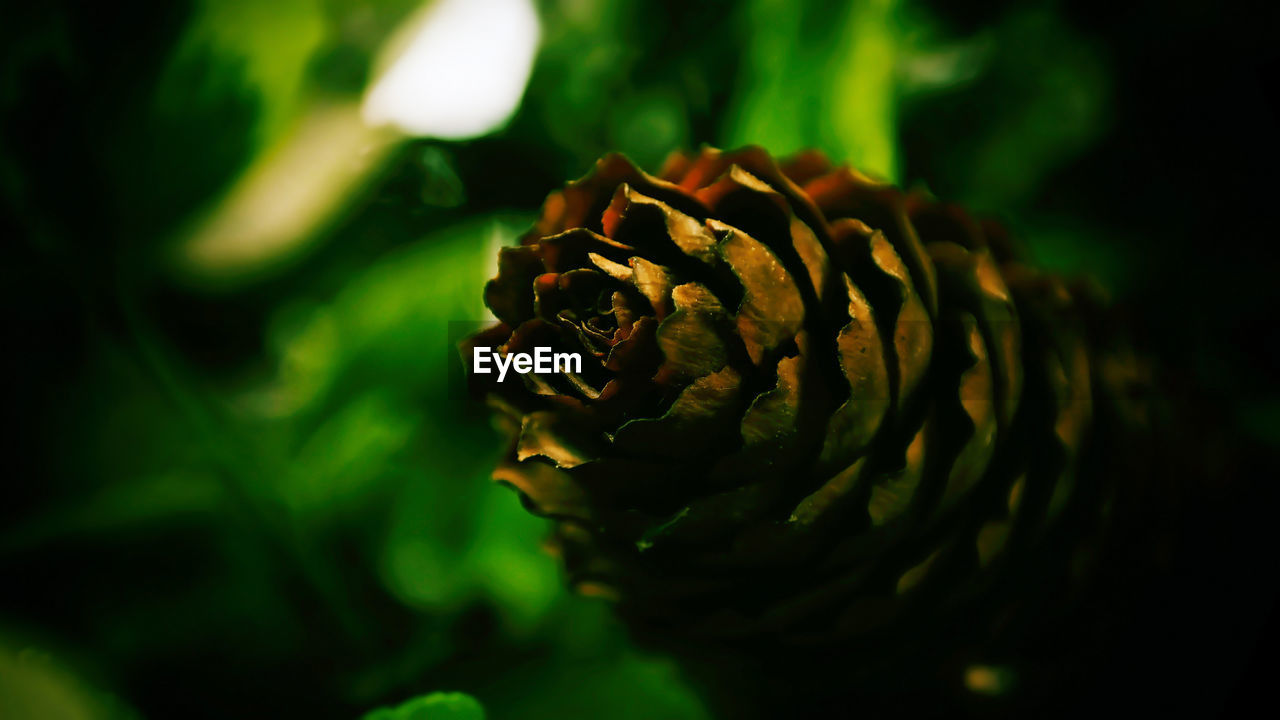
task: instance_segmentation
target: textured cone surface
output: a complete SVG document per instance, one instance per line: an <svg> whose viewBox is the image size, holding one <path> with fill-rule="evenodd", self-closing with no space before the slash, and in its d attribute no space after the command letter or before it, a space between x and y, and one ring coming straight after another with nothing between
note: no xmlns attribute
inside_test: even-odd
<svg viewBox="0 0 1280 720"><path fill-rule="evenodd" d="M1108 383L1098 375L1127 367L1102 363L1090 348L1092 297L1028 266L1001 227L918 192L903 191L808 152L778 163L760 148L673 155L656 177L614 154L601 159L589 174L547 197L541 218L517 247L504 249L484 297L500 323L468 339L461 350L468 363L476 346L502 353L532 352L538 345L583 356L581 373L470 377L511 435L510 450L494 477L518 490L530 511L556 520L553 544L577 589L617 600L619 611L640 630L700 644L756 642L850 647L927 632L930 618L965 615L982 606L994 625L1016 622L1007 610L1036 604L1016 594L1022 584L1058 595L1086 576L1113 499L1112 474L1082 471Z"/></svg>

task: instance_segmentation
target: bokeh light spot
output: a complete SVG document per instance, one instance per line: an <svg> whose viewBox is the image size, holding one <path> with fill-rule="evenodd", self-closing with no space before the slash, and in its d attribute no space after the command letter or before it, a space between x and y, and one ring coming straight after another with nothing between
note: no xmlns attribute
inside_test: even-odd
<svg viewBox="0 0 1280 720"><path fill-rule="evenodd" d="M537 15L529 0L441 0L428 6L398 55L372 85L362 107L364 120L373 126L390 125L410 135L455 139L469 138L490 132L505 123L517 108L530 74L540 32Z"/></svg>

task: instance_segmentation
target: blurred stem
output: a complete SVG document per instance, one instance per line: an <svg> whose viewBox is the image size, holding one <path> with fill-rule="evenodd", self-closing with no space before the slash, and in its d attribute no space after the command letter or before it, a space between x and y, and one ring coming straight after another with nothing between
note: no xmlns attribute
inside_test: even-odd
<svg viewBox="0 0 1280 720"><path fill-rule="evenodd" d="M781 0L754 0L745 9L746 41L739 84L722 141L730 147L756 143L779 155L817 146L838 161L847 161L862 170L892 181L898 176L896 72L906 27L901 16L901 0L858 0L840 12L818 2L801 5ZM829 44L830 54L820 51Z"/></svg>
<svg viewBox="0 0 1280 720"><path fill-rule="evenodd" d="M405 137L388 128L369 128L361 117L359 100L348 98L317 101L304 112L290 131L281 135L271 147L264 149L218 201L189 228L174 247L173 268L185 281L218 286L233 286L249 282L307 251L402 145Z"/></svg>
<svg viewBox="0 0 1280 720"><path fill-rule="evenodd" d="M901 32L898 10L901 0L862 0L851 7L834 63L835 70L831 83L833 102L830 114L833 140L841 156L857 167L893 181L897 181L899 173L896 136L897 110L896 72Z"/></svg>

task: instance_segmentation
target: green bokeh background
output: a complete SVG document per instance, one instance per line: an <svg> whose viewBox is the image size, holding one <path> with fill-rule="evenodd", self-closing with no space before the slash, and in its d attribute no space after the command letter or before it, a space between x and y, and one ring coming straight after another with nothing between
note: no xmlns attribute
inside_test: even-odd
<svg viewBox="0 0 1280 720"><path fill-rule="evenodd" d="M708 710L671 661L634 647L600 602L571 596L539 542L547 528L487 478L500 446L482 411L463 398L450 371L459 324L484 319L479 297L497 243L510 242L529 223L546 192L587 170L598 155L616 149L654 170L672 148L759 143L778 155L814 146L872 172L1006 218L1044 266L1094 275L1134 310L1149 347L1185 371L1187 383L1223 399L1223 421L1249 442L1274 449L1280 420L1266 310L1272 291L1252 213L1265 206L1275 123L1259 88L1275 57L1254 21L1203 17L1198 4L927 3L910 0L858 0L849 3L542 0L541 45L521 105L505 127L468 141L393 140L384 158L344 193L318 229L252 266L208 269L176 261L196 222L213 211L240 174L272 154L316 108L358 101L375 73L377 52L418 2L198 0L109 6L33 3L5 8L0 26L0 195L3 199L5 354L11 359L0 546L0 702L18 717L354 717L434 691L468 692L495 718L704 718ZM456 717L441 700L422 717Z"/></svg>

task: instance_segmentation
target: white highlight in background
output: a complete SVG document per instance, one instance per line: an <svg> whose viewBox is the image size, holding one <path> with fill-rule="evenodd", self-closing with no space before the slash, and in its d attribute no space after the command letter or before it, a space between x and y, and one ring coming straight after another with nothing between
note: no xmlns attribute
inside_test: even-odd
<svg viewBox="0 0 1280 720"><path fill-rule="evenodd" d="M462 139L482 135L503 125L517 109L532 68L539 39L539 22L531 0L439 0L427 6L420 20L412 25L399 50L365 96L361 112L365 122L374 126L390 125L407 134L447 139Z"/></svg>

